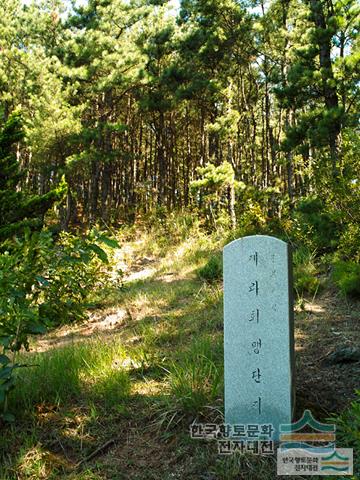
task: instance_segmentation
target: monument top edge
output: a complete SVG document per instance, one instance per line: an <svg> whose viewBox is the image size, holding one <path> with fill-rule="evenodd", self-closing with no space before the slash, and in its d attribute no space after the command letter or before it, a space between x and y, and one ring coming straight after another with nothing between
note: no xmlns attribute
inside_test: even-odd
<svg viewBox="0 0 360 480"><path fill-rule="evenodd" d="M276 237L271 236L267 235L251 235L247 236L241 237L232 241L224 246L224 250L231 247L236 245L245 241L245 242L251 239L267 239L273 241L278 242L278 244L286 245L287 247L288 243Z"/></svg>

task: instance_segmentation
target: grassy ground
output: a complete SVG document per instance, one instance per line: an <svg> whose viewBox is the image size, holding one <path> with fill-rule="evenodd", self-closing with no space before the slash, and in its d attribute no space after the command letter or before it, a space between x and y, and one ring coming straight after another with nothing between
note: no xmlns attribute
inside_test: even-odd
<svg viewBox="0 0 360 480"><path fill-rule="evenodd" d="M26 362L39 366L20 371L18 384L11 399L12 409L18 418L14 425L2 428L0 443L2 461L0 480L20 479L133 480L170 479L231 480L276 479L276 464L273 457L242 456L220 457L213 442L196 441L189 438L189 426L193 421L221 423L223 399L223 341L222 286L220 281L206 282L197 274L210 257L221 249L221 235L209 237L194 231L192 236L171 241L165 236L143 235L132 241L124 241L123 247L116 257L117 268L126 272L123 285L100 292L99 307L84 325L62 328L36 341L30 353L25 355ZM319 296L299 302L296 317L297 381L297 416L301 415L304 408L311 408L320 421L347 406L352 399L360 371L359 365L324 367L319 360L341 341L346 345L355 341L359 334L359 304L349 304L328 289Z"/></svg>

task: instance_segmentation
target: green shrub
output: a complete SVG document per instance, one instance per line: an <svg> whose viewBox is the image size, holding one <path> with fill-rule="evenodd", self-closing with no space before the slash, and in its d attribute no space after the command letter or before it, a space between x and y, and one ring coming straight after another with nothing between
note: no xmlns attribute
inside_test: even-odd
<svg viewBox="0 0 360 480"><path fill-rule="evenodd" d="M354 262L336 261L333 266L332 278L342 293L346 295L355 296L360 296L360 265Z"/></svg>
<svg viewBox="0 0 360 480"><path fill-rule="evenodd" d="M238 224L235 234L230 240L250 235L262 234L266 228L267 220L268 220L261 205L252 198L248 198L245 202L245 204L241 206L241 212L239 213Z"/></svg>
<svg viewBox="0 0 360 480"><path fill-rule="evenodd" d="M299 202L295 210L294 217L301 229L297 233L297 240L306 245L312 248L316 248L320 252L324 252L334 250L338 245L342 229L342 225L339 217L335 213L330 211L319 197L309 197Z"/></svg>
<svg viewBox="0 0 360 480"><path fill-rule="evenodd" d="M352 448L354 453L354 477L351 478L359 478L360 472L360 458L358 454L360 451L360 390L358 390L356 400L352 402L349 408L348 408L339 415L334 416L329 419L332 423L336 424L336 441L339 448Z"/></svg>
<svg viewBox="0 0 360 480"><path fill-rule="evenodd" d="M206 264L197 271L198 278L211 282L216 281L222 279L223 271L222 257L219 253L218 255L212 255Z"/></svg>
<svg viewBox="0 0 360 480"><path fill-rule="evenodd" d="M3 349L0 353L0 415L9 421L12 417L7 411L8 394L15 386L13 372L23 366L15 362L16 355L22 348L29 349L28 337L32 334L44 333L47 328L63 322L79 319L85 315L86 301L99 278L99 261L107 262L106 252L96 243L104 243L113 247L116 243L94 231L86 239L80 239L64 234L59 244L55 244L50 231L33 232L26 228L23 237L9 240L2 245L3 250L0 254L0 345Z"/></svg>
<svg viewBox="0 0 360 480"><path fill-rule="evenodd" d="M360 224L349 223L346 229L343 233L340 239L339 246L337 253L338 256L345 260L348 260L360 263Z"/></svg>
<svg viewBox="0 0 360 480"><path fill-rule="evenodd" d="M314 294L318 291L320 284L319 278L317 277L318 271L316 263L316 256L315 252L306 247L301 247L295 251L293 255L294 279L294 288L297 294L301 295L305 293Z"/></svg>
<svg viewBox="0 0 360 480"><path fill-rule="evenodd" d="M16 353L22 348L29 349L28 338L30 334L45 333L45 326L39 310L39 300L43 283L42 274L50 258L49 251L52 244L51 234L35 232L31 234L27 229L23 239L17 239L7 245L8 250L0 253L0 344L2 348L0 359L0 414L3 419L12 420L12 415L7 412L8 395L15 386L14 371L22 366L16 362Z"/></svg>
<svg viewBox="0 0 360 480"><path fill-rule="evenodd" d="M96 286L100 286L106 278L106 274L101 268L101 263L108 263L107 253L98 245L104 243L112 247L118 246L116 242L105 237L93 229L88 236L80 238L68 233L62 232L57 243L52 249L51 256L47 270L43 274L43 287L42 302L40 306L40 314L50 322L52 326L69 323L84 318L89 296Z"/></svg>

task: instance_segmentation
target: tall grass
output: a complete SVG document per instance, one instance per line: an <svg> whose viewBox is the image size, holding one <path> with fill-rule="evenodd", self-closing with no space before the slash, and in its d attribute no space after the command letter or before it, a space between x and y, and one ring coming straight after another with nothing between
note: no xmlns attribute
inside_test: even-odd
<svg viewBox="0 0 360 480"><path fill-rule="evenodd" d="M307 247L302 246L296 250L293 255L294 279L294 289L298 296L300 296L306 293L314 295L318 290L320 286L320 281L318 277L318 267L316 261L316 251L312 250Z"/></svg>
<svg viewBox="0 0 360 480"><path fill-rule="evenodd" d="M341 292L342 294L360 298L360 266L358 263L347 261L339 261L334 261L332 276L333 280Z"/></svg>
<svg viewBox="0 0 360 480"><path fill-rule="evenodd" d="M129 373L121 365L126 356L124 349L115 341L100 339L78 342L43 353L29 354L19 360L36 365L36 366L19 370L16 380L17 384L12 394L10 405L14 405L20 411L28 411L38 404L45 403L60 405L85 402L101 398L105 405L115 405L130 394L130 380Z"/></svg>
<svg viewBox="0 0 360 480"><path fill-rule="evenodd" d="M197 274L200 279L210 282L214 282L222 279L223 275L223 266L222 257L219 252L217 255L212 255L204 266L197 270Z"/></svg>
<svg viewBox="0 0 360 480"><path fill-rule="evenodd" d="M328 420L332 423L336 423L336 441L339 448L353 448L354 458L354 479L360 478L360 458L359 454L360 450L360 390L356 390L356 399L352 402L348 408L338 415L334 415Z"/></svg>
<svg viewBox="0 0 360 480"><path fill-rule="evenodd" d="M177 405L179 409L185 414L198 415L204 414L206 408L214 406L222 393L223 383L222 345L218 343L212 344L211 340L203 339L194 342L189 349L184 351L177 360L172 363L168 371L167 379L170 389L172 399Z"/></svg>

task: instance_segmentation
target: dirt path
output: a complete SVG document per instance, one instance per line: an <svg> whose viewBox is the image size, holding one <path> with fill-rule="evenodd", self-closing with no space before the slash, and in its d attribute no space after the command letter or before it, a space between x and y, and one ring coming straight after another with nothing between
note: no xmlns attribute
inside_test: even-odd
<svg viewBox="0 0 360 480"><path fill-rule="evenodd" d="M114 308L98 309L93 312L89 312L88 317L85 321L77 325L65 325L41 337L37 338L32 350L38 352L43 352L55 348L61 347L74 342L86 340L96 335L106 334L122 328L126 323L129 318L129 311L120 305ZM144 280L150 277L156 273L157 263L157 259L144 256L140 256L137 252L141 246L141 241L130 244L126 244L115 252L110 280L115 284L117 281L119 271L122 272L122 282L125 284L139 280Z"/></svg>
<svg viewBox="0 0 360 480"><path fill-rule="evenodd" d="M330 363L326 361L333 352L339 352L349 348L360 348L360 302L351 302L346 300L333 291L327 291L313 302L305 303L304 310L296 312L295 318L296 358L296 369L297 413L303 411L304 407L311 408L322 419L332 412L339 411L348 405L350 400L355 397L355 390L359 389L360 367L360 362L346 360Z"/></svg>

